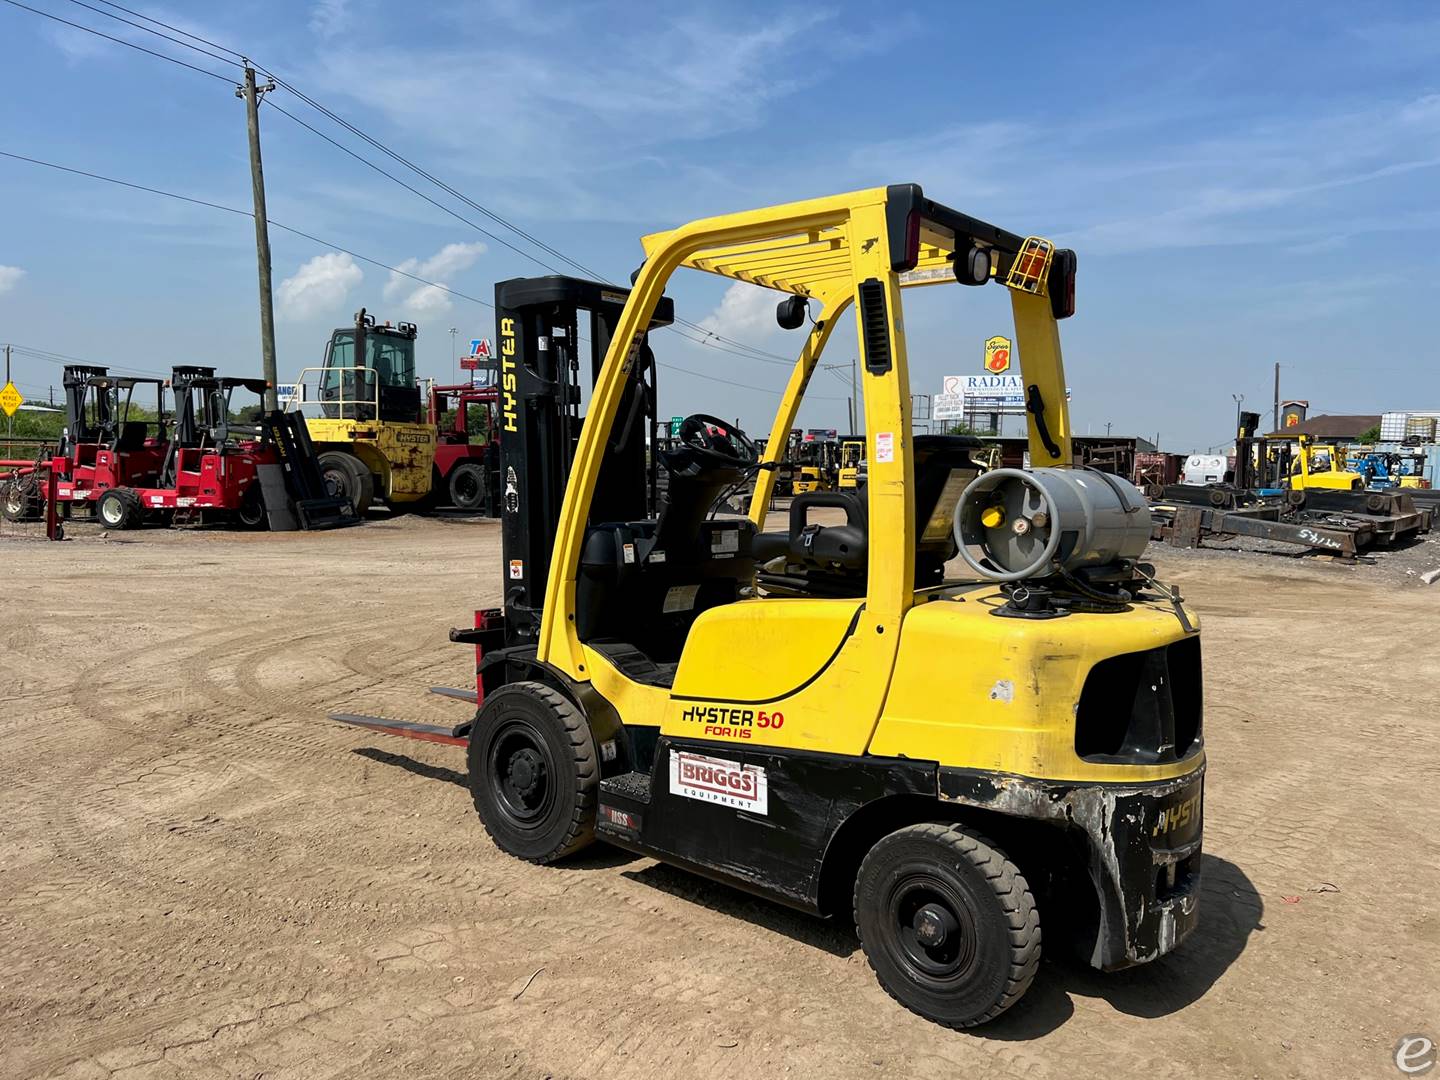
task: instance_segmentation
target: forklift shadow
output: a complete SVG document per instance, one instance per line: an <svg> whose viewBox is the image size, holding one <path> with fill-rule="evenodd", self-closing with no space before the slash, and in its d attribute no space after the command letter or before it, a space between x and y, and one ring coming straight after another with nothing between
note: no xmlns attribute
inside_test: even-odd
<svg viewBox="0 0 1440 1080"><path fill-rule="evenodd" d="M405 755L387 752L371 747L362 747L351 750L353 754L381 764L395 766L425 778L455 784L468 790L468 780L465 772L434 765L420 761Z"/></svg>
<svg viewBox="0 0 1440 1080"><path fill-rule="evenodd" d="M637 870L623 872L624 877L725 917L739 919L841 958L846 958L857 952L860 946L850 920L823 919L747 893L735 888L662 863L651 863Z"/></svg>
<svg viewBox="0 0 1440 1080"><path fill-rule="evenodd" d="M1263 931L1264 903L1251 881L1237 865L1209 854L1203 855L1199 926L1176 952L1149 964L1109 974L1091 969L1082 958L1061 955L1047 958L1025 998L997 1020L970 1032L979 1037L1018 1042L1045 1035L1066 1023L1074 1013L1074 996L1103 999L1119 1012L1147 1020L1176 1013L1201 999L1244 951L1253 932Z"/></svg>

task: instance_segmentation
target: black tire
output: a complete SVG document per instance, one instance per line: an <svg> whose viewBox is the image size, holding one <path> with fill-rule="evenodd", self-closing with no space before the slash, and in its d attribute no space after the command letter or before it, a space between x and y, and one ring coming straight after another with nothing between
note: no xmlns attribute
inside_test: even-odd
<svg viewBox="0 0 1440 1080"><path fill-rule="evenodd" d="M10 481L0 486L0 516L11 522L21 522L35 519L43 505L43 500L38 491L38 486L32 476Z"/></svg>
<svg viewBox="0 0 1440 1080"><path fill-rule="evenodd" d="M138 496L132 490L125 488L111 488L102 494L96 505L94 513L99 522L108 529L126 530L137 527L144 518L144 509Z"/></svg>
<svg viewBox="0 0 1440 1080"><path fill-rule="evenodd" d="M448 482L451 504L458 509L469 511L476 511L484 509L486 502L486 479L484 467L478 462L461 462L452 469Z"/></svg>
<svg viewBox="0 0 1440 1080"><path fill-rule="evenodd" d="M367 466L352 454L341 451L329 451L319 455L318 462L328 495L349 499L357 516L364 517L374 500L374 479Z"/></svg>
<svg viewBox="0 0 1440 1080"><path fill-rule="evenodd" d="M854 894L855 921L866 956L882 987L901 1004L925 1018L955 1028L973 1027L997 1017L1024 995L1037 970L1041 953L1041 927L1029 885L1017 867L992 843L956 824L927 823L903 828L881 839L867 854L857 876Z"/></svg>
<svg viewBox="0 0 1440 1080"><path fill-rule="evenodd" d="M242 497L240 505L235 514L235 519L241 527L251 530L258 530L267 526L268 519L264 503L261 485L258 478L251 481Z"/></svg>
<svg viewBox="0 0 1440 1080"><path fill-rule="evenodd" d="M1230 500L1229 493L1226 491L1218 489L1212 489L1209 493L1208 498L1210 505L1217 508L1226 506Z"/></svg>
<svg viewBox="0 0 1440 1080"><path fill-rule="evenodd" d="M479 817L498 848L514 856L538 864L554 863L593 842L600 769L594 739L584 715L565 696L537 682L519 682L502 687L486 697L471 731L467 755L470 789Z"/></svg>
<svg viewBox="0 0 1440 1080"><path fill-rule="evenodd" d="M1370 494L1366 500L1366 509L1373 513L1379 513L1384 511L1388 508L1389 500L1387 496L1380 494Z"/></svg>

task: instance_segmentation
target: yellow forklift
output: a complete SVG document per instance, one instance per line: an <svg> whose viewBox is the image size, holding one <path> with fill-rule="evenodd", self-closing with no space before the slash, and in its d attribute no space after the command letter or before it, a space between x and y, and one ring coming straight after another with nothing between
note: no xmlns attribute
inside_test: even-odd
<svg viewBox="0 0 1440 1080"><path fill-rule="evenodd" d="M1311 436L1301 435L1298 440L1298 450L1291 465L1287 485L1291 490L1352 491L1363 491L1366 486L1364 474L1347 469L1347 455L1334 444L1316 444Z"/></svg>
<svg viewBox="0 0 1440 1080"><path fill-rule="evenodd" d="M1127 481L1075 465L1057 323L1074 311L1075 254L956 212L906 183L705 219L644 238L645 259L629 291L563 277L502 282L495 291L503 378L504 608L476 611L475 627L450 633L477 650L475 691L451 691L479 704L473 720L449 728L369 717L338 717L382 732L465 746L474 805L495 844L518 858L549 865L601 840L816 914L852 919L880 984L907 1008L940 1023L963 1028L992 1020L1022 996L1037 972L1042 948L1073 945L1105 971L1150 961L1177 948L1198 920L1203 771L1200 640L1195 615L1140 562L1151 528L1144 498ZM695 413L657 456L670 481L656 517L646 513L646 417L654 419L655 367L647 332L673 318L666 282L682 267L777 289L780 326L808 329L771 431L787 432L839 316L856 307L869 480L862 490L798 494L776 530L765 516L786 440L771 439L763 453L729 422ZM908 288L992 284L1009 291L1023 372L1033 470L979 469L974 438L913 433L903 294ZM589 320L593 390L583 419L561 376L581 311ZM716 514L725 495L754 479L746 517ZM843 511L844 524L811 522L818 508Z"/></svg>
<svg viewBox="0 0 1440 1080"><path fill-rule="evenodd" d="M865 444L863 439L846 438L841 442L837 474L838 479L837 486L839 490L855 490L862 486L866 477L864 457Z"/></svg>
<svg viewBox="0 0 1440 1080"><path fill-rule="evenodd" d="M438 427L425 421L415 362L416 326L408 322L378 324L362 307L353 326L333 330L321 366L303 369L297 379L295 393L287 400L287 409L298 409L307 403L310 381L316 382L320 416L306 416L308 434L317 452L329 494L349 499L360 517L376 502L383 502L395 512L422 506L432 494Z"/></svg>

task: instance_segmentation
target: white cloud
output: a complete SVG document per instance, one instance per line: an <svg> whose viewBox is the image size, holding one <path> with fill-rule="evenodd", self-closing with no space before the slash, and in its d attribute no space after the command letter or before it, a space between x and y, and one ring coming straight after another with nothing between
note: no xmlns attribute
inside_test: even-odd
<svg viewBox="0 0 1440 1080"><path fill-rule="evenodd" d="M310 9L309 27L311 31L323 40L328 40L338 35L347 29L350 23L349 0L319 0Z"/></svg>
<svg viewBox="0 0 1440 1080"><path fill-rule="evenodd" d="M314 257L302 265L294 275L282 281L277 291L277 306L282 317L297 320L309 319L341 309L351 289L360 284L364 273L349 254L329 253Z"/></svg>
<svg viewBox="0 0 1440 1080"><path fill-rule="evenodd" d="M737 281L727 289L718 307L697 324L705 330L723 337L749 339L764 337L776 330L776 305L786 297L781 292Z"/></svg>
<svg viewBox="0 0 1440 1080"><path fill-rule="evenodd" d="M14 288L25 275L26 271L20 268L11 266L0 266L0 294L4 294Z"/></svg>
<svg viewBox="0 0 1440 1080"><path fill-rule="evenodd" d="M384 298L400 307L399 317L409 319L421 314L439 314L450 310L454 306L443 286L449 286L448 278L471 267L488 248L479 241L470 243L450 243L427 259L411 258L400 263L396 272L392 272L384 288ZM415 277L437 282L433 285L417 283Z"/></svg>

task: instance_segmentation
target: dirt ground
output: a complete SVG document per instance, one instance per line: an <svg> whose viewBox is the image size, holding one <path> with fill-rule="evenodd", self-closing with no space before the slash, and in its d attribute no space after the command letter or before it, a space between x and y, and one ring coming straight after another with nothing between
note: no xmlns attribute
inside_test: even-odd
<svg viewBox="0 0 1440 1080"><path fill-rule="evenodd" d="M459 750L371 735L325 719L337 708L435 721L463 719L465 706L426 694L427 685L467 685L472 655L444 635L499 598L498 528L491 522L406 519L330 535L146 531L109 537L78 525L67 544L45 544L31 527L0 530L0 1077L729 1077L1353 1077L1394 1075L1393 1046L1410 1031L1440 1039L1440 799L1440 589L1365 567L1252 556L1155 554L1163 576L1178 583L1204 617L1209 768L1201 929L1175 954L1146 968L1106 977L1049 957L1027 999L998 1022L971 1035L939 1029L898 1008L877 985L849 931L602 847L562 868L538 869L499 855L474 819ZM1434 540L1416 564L1437 564Z"/></svg>

